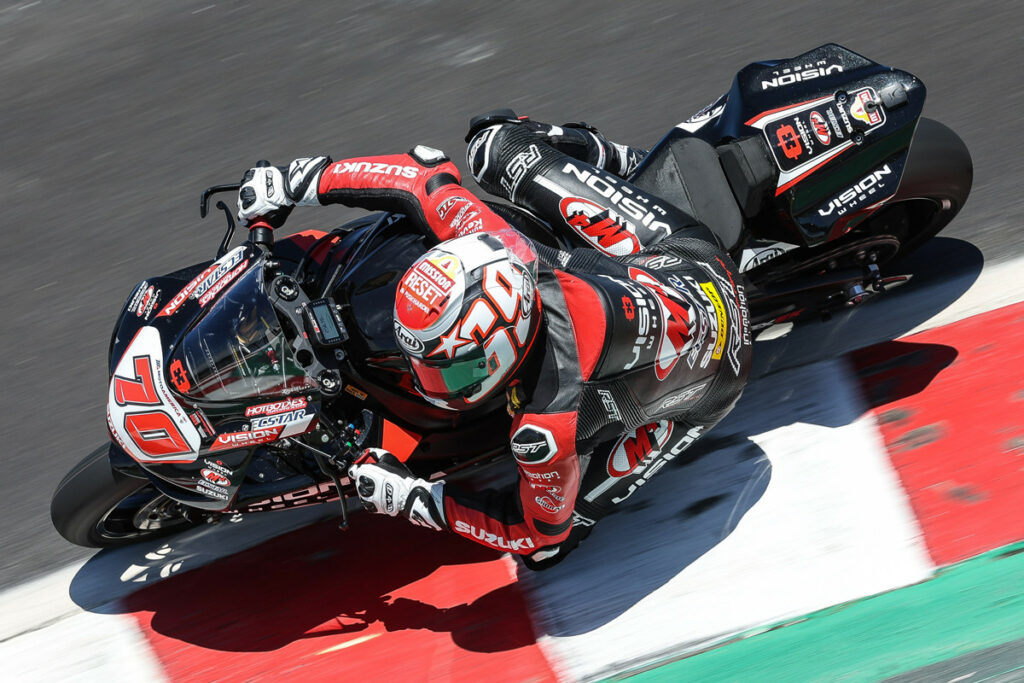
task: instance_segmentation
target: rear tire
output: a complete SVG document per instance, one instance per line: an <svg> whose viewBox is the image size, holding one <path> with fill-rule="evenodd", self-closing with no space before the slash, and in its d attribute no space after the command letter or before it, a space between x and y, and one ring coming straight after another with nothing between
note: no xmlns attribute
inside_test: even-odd
<svg viewBox="0 0 1024 683"><path fill-rule="evenodd" d="M58 485L51 501L51 519L56 530L67 540L77 545L96 548L121 546L176 532L193 525L183 514L181 505L161 494L148 480L130 477L116 471L111 467L108 454L110 445L104 445L86 456Z"/></svg>
<svg viewBox="0 0 1024 683"><path fill-rule="evenodd" d="M919 247L949 224L966 203L973 181L973 163L968 149L960 137L948 127L932 119L922 118L919 122L898 191L880 212L867 220L863 231L873 234L888 234L896 236L902 242L897 256L902 256Z"/></svg>

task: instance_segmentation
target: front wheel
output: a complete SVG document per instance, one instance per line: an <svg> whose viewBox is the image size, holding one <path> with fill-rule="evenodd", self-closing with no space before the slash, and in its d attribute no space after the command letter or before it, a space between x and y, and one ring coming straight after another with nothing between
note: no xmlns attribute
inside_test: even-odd
<svg viewBox="0 0 1024 683"><path fill-rule="evenodd" d="M56 530L67 540L77 545L97 548L122 546L179 531L195 524L186 517L184 506L161 493L147 480L130 477L113 470L109 458L109 445L104 445L91 453L78 464L58 485L51 502L51 519Z"/></svg>

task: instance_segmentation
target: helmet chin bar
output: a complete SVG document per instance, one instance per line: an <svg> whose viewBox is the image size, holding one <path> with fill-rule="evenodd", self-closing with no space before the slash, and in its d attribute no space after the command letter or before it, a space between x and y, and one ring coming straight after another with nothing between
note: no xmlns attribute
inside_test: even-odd
<svg viewBox="0 0 1024 683"><path fill-rule="evenodd" d="M332 345L336 350L329 357L334 367L326 367L310 340L315 337L307 327L305 312L311 307L311 301L295 280L288 275L280 274L273 278L268 287L268 297L279 316L287 321L295 334L289 342L296 360L303 368L307 375L317 383L321 392L327 397L332 397L338 394L343 387L341 376L337 369L337 361L344 358L344 352L340 347L340 343Z"/></svg>

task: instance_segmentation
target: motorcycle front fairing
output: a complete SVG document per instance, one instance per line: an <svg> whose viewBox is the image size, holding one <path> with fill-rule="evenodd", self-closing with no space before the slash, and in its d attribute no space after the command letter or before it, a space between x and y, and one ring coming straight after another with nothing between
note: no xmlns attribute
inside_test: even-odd
<svg viewBox="0 0 1024 683"><path fill-rule="evenodd" d="M263 292L263 254L249 244L235 249L197 273L190 281L172 277L155 279L154 295L145 300L151 285L138 286L121 318L112 344L110 385L108 395L108 427L115 450L129 455L162 493L191 506L213 511L229 510L256 452L280 438L304 433L315 427L320 397L293 358L280 325Z"/></svg>
<svg viewBox="0 0 1024 683"><path fill-rule="evenodd" d="M778 178L760 215L789 231L785 240L811 247L843 235L874 212L897 192L926 93L923 83L913 75L871 61L839 45L827 44L792 59L754 63L739 71L729 92L672 130L656 147L666 144L679 137L697 137L715 146L757 135L762 139L778 169Z"/></svg>

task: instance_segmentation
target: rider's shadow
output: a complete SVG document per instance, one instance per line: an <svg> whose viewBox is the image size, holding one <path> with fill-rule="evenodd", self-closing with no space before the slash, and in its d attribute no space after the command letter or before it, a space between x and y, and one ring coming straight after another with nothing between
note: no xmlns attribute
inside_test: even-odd
<svg viewBox="0 0 1024 683"><path fill-rule="evenodd" d="M750 532L739 542L729 538L759 504L775 477L782 479L781 490L787 490L797 468L811 468L830 459L848 458L846 462L821 471L833 480L821 482L821 491L797 490L802 502L792 507L829 517L831 497L847 496L845 474L856 480L858 469L876 466L858 461L857 440L878 438L860 421L866 410L921 391L957 357L956 350L946 346L891 341L945 309L977 280L984 259L974 246L956 239L936 239L904 264L916 276L912 283L886 294L881 301L837 316L827 323L800 326L789 337L755 344L754 380L730 415L629 499L618 513L603 520L581 547L560 564L538 575L520 567L519 577L530 582L532 598L549 636L566 637L599 629L656 593L662 599L677 600L679 591L709 590L720 595L731 590L706 569L710 566L744 575L737 562L756 567L760 558L736 546L750 543ZM806 535L789 539L797 545L829 544L827 536L815 536L814 524L807 524ZM847 352L882 342L881 346L857 355L855 364ZM755 516L750 528L769 530L772 524ZM771 460L757 442L773 444ZM870 362L872 353L888 361L875 365ZM778 523L800 528L802 519ZM818 526L844 523L838 516Z"/></svg>

